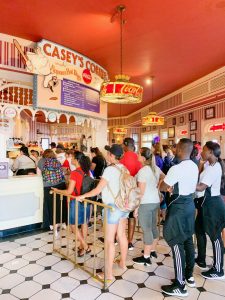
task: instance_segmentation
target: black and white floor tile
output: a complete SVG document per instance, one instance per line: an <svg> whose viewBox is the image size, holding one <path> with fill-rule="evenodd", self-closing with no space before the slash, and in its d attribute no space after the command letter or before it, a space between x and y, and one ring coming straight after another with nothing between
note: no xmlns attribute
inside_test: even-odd
<svg viewBox="0 0 225 300"><path fill-rule="evenodd" d="M88 273L74 267L73 263L60 256L59 254L52 252L53 246L53 237L52 232L37 232L32 234L3 240L0 244L0 300L14 300L18 299L23 300L29 299L34 300L58 300L62 299L85 300L119 300L123 299L130 300L161 300L166 297L161 293L161 285L170 284L170 279L174 278L173 264L170 249L163 239L160 240L157 248L158 258L152 261L152 265L147 267L133 263L132 258L141 254L143 248L142 233L135 232L134 251L129 251L127 259L127 271L122 271L115 266L114 270L115 280L108 288L106 292L102 290L102 284L92 278ZM188 288L189 295L186 299L197 300L220 300L225 299L225 281L212 281L206 280L200 276L200 270L195 267L195 279L197 284L197 288ZM97 259L96 265L98 269L102 269L104 262L104 254L101 242L97 240ZM93 255L86 256L85 266L90 270L93 266ZM212 261L212 251L210 243L208 243L207 255L207 263L210 265ZM71 258L74 254L72 250L74 245L70 240L70 252ZM97 237L102 237L101 227L99 227ZM92 232L88 238L90 243L94 240ZM66 240L64 236L62 240L62 245L66 246ZM119 255L119 246L116 246L116 254ZM169 297L172 299L178 299L174 297Z"/></svg>

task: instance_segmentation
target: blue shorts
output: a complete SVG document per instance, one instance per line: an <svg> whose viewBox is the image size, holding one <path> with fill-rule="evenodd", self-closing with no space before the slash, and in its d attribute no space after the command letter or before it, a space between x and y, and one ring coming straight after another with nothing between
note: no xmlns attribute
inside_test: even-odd
<svg viewBox="0 0 225 300"><path fill-rule="evenodd" d="M124 212L119 209L115 204L107 204L112 207L113 207L113 210L108 209L107 219L107 223L110 224L119 224L119 222L121 219L125 219L128 218L129 212ZM104 219L104 208L102 213L103 217Z"/></svg>
<svg viewBox="0 0 225 300"><path fill-rule="evenodd" d="M85 210L84 208L84 204L80 202L78 202L78 225L85 224L83 223L88 223L90 218L90 205L88 204L86 208L86 222L84 222L84 214ZM70 203L70 223L71 225L75 225L76 221L75 222L76 214L76 207L75 200L71 200Z"/></svg>
<svg viewBox="0 0 225 300"><path fill-rule="evenodd" d="M167 208L166 202L164 197L163 201L161 201L160 206L161 211L162 210L166 210Z"/></svg>

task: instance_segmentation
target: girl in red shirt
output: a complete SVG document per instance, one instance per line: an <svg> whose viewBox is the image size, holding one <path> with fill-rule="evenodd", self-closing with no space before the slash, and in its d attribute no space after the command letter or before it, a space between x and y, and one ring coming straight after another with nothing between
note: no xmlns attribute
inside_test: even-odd
<svg viewBox="0 0 225 300"><path fill-rule="evenodd" d="M90 169L91 163L89 157L85 156L82 152L76 151L72 160L72 164L76 167L76 170L72 171L70 175L70 179L68 188L62 192L66 195L70 195L79 196L81 191L82 184L83 178L85 174L90 175ZM87 235L88 227L88 223L90 215L90 205L87 205L86 210L86 220L84 220L84 204L78 202L78 225L81 225L81 231L79 228L77 232L77 237L80 243L79 251L78 252L78 256L81 257L86 253L90 253L91 249L87 246L89 245L85 242ZM75 199L71 199L70 204L70 225L73 233L75 234L76 214L75 209L76 211ZM53 188L56 192L58 190Z"/></svg>

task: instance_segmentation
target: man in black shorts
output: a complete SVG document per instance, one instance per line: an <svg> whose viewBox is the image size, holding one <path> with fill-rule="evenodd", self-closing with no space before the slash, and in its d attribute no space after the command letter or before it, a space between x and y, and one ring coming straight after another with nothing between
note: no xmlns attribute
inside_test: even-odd
<svg viewBox="0 0 225 300"><path fill-rule="evenodd" d="M160 191L172 191L172 195L168 206L167 213L163 230L163 234L166 241L172 249L175 273L175 279L171 285L162 286L162 293L173 296L186 297L188 294L185 283L190 287L195 287L195 283L193 275L193 270L195 262L194 248L192 236L194 232L195 217L194 194L198 179L198 166L189 158L193 148L193 144L191 140L185 138L180 140L177 146L176 152L179 163L171 167L160 186Z"/></svg>

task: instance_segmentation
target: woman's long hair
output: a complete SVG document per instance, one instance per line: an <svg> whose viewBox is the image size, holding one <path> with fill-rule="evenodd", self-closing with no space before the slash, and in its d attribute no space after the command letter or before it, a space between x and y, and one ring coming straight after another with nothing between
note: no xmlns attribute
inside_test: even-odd
<svg viewBox="0 0 225 300"><path fill-rule="evenodd" d="M82 170L85 174L89 175L90 168L91 166L91 162L89 157L84 155L83 153L79 151L75 151L74 156L74 157L78 162Z"/></svg>
<svg viewBox="0 0 225 300"><path fill-rule="evenodd" d="M218 161L220 164L222 169L221 184L221 188L224 188L225 186L225 166L223 161L220 156L221 154L221 149L219 144L211 141L207 141L205 145L208 149L212 151L214 155L218 160Z"/></svg>
<svg viewBox="0 0 225 300"><path fill-rule="evenodd" d="M141 157L142 155L146 160L144 164L148 166L150 166L150 167L152 170L155 176L156 174L156 166L155 157L151 150L150 149L146 147L142 147L140 150Z"/></svg>

